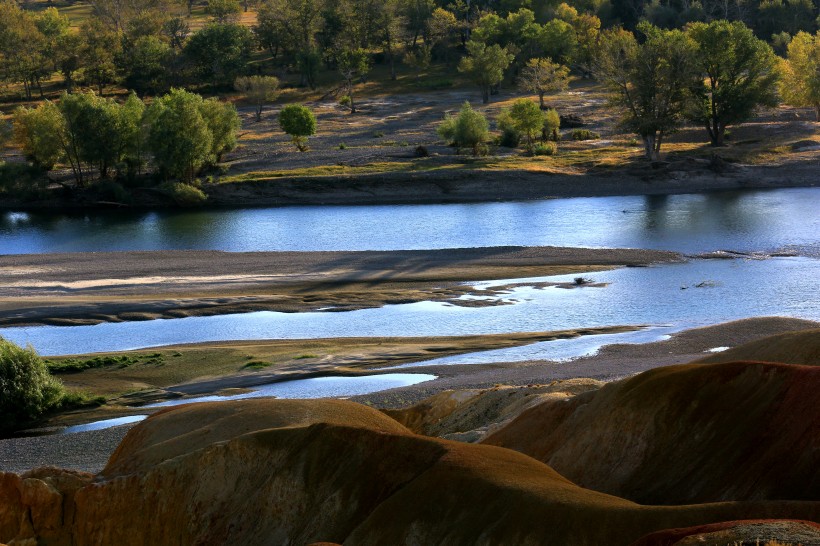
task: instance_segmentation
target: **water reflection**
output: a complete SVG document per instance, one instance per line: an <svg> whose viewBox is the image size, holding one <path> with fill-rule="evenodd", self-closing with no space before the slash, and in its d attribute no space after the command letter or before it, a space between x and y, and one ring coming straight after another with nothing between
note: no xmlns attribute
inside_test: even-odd
<svg viewBox="0 0 820 546"><path fill-rule="evenodd" d="M0 213L0 254L78 251L201 249L236 251L280 250L385 250L517 245L656 248L693 253L722 249L745 251L765 251L790 246L807 255L820 256L820 216L817 212L820 195L818 187L765 191L723 192L706 194L558 199L537 201L461 204L262 208L209 211L174 211L154 212L102 211L82 214Z"/></svg>

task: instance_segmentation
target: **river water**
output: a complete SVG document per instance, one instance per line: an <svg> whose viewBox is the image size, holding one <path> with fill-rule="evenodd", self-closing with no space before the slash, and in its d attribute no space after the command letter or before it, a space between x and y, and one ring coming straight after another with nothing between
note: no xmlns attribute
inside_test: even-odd
<svg viewBox="0 0 820 546"><path fill-rule="evenodd" d="M685 328L756 316L775 315L820 320L820 188L791 189L649 197L614 197L472 204L266 208L185 212L50 214L6 212L0 215L0 252L8 254L83 251L167 249L266 250L318 250L421 249L506 245L538 245L653 248L675 250L691 254L723 249L747 252L789 251L798 257L722 260L693 259L688 263L600 272L588 276L609 286L571 289L520 287L501 297L507 305L474 308L427 302L347 312L276 313L271 312L70 327L2 328L2 335L18 343L29 343L44 355L111 351L191 342L236 339L296 339L365 336L433 336L538 331L625 324L653 326L657 335ZM586 339L553 346L557 359L592 351L600 342ZM572 275L529 280L568 281ZM646 340L648 334L631 334L633 340Z"/></svg>
<svg viewBox="0 0 820 546"><path fill-rule="evenodd" d="M138 212L116 211L71 214L0 212L0 254L132 250L203 249L233 251L293 250L390 250L501 246L505 245L642 248L663 249L691 253L717 250L766 251L786 248L804 255L820 257L820 188L791 189L662 196L633 196L467 204L361 206L320 206L160 212Z"/></svg>

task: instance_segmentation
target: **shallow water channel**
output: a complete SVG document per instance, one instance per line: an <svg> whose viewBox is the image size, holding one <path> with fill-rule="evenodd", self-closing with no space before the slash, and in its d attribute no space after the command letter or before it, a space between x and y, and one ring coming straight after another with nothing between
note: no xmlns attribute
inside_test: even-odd
<svg viewBox="0 0 820 546"><path fill-rule="evenodd" d="M29 343L43 355L53 355L122 350L183 343L226 340L391 336L442 336L555 330L624 324L663 327L649 332L655 336L686 328L757 316L775 315L820 320L820 259L793 257L789 258L714 260L696 259L687 263L613 270L585 275L597 282L610 283L604 287L557 288L536 286L541 281L563 282L573 280L573 275L473 283L478 287L500 286L513 282L520 284L499 296L487 294L487 298L502 300L506 304L486 307L463 307L445 303L425 302L346 312L279 313L267 312L66 327L49 326L4 328L1 335L18 343ZM561 344L560 359L588 353L591 338ZM619 336L618 341L641 340L648 341L646 332Z"/></svg>

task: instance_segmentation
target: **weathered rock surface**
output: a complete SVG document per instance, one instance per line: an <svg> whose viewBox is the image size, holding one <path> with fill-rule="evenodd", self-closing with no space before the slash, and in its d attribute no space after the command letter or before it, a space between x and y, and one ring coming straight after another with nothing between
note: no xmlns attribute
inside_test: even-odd
<svg viewBox="0 0 820 546"><path fill-rule="evenodd" d="M409 408L382 411L417 434L469 442L477 442L493 431L502 427L525 410L546 400L563 400L571 396L600 388L606 383L591 379L573 379L561 381L556 381L547 385L535 385L523 387L500 386L489 389L479 389L448 391L441 392Z"/></svg>
<svg viewBox="0 0 820 546"><path fill-rule="evenodd" d="M820 525L814 522L781 520L753 520L749 521L733 521L681 529L672 529L653 533L635 542L632 546L714 546L737 545L768 545L771 541L783 545L789 544L807 546L820 544Z"/></svg>
<svg viewBox="0 0 820 546"><path fill-rule="evenodd" d="M538 459L581 486L647 504L672 504L773 499L820 500L820 398L820 367L748 362L717 364L689 364L655 369L564 401L546 401L526 411L502 429L484 439L487 444L514 449Z"/></svg>
<svg viewBox="0 0 820 546"><path fill-rule="evenodd" d="M461 443L416 435L377 410L350 402L326 400L308 401L260 399L173 407L154 415L132 429L99 476L44 469L21 476L0 473L0 541L17 545L33 540L45 545L136 545L307 544L322 542L350 545L419 544L517 544L626 545L657 530L752 518L795 518L814 521L820 518L820 502L772 501L652 507L578 487L544 464L515 451L492 446Z"/></svg>

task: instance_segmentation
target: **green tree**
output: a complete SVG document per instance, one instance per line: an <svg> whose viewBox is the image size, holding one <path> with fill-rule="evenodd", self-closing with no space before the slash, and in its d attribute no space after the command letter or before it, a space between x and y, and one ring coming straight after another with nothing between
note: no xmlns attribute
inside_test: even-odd
<svg viewBox="0 0 820 546"><path fill-rule="evenodd" d="M749 119L757 108L763 106L773 107L777 104L778 62L770 46L755 37L752 31L741 22L715 21L709 23L693 23L687 32L696 45L695 58L704 83L695 88L696 107L689 113L693 121L701 123L706 127L712 146L723 146L726 127Z"/></svg>
<svg viewBox="0 0 820 546"><path fill-rule="evenodd" d="M354 88L354 81L365 76L371 70L369 55L365 49L344 49L337 57L338 69L344 80L346 91L346 95L351 114L356 113L355 103L353 94Z"/></svg>
<svg viewBox="0 0 820 546"><path fill-rule="evenodd" d="M237 142L237 132L241 125L240 120L235 107L232 103L222 102L213 97L200 103L200 111L211 135L211 147L209 157L205 164L219 163L222 159L223 154L236 148Z"/></svg>
<svg viewBox="0 0 820 546"><path fill-rule="evenodd" d="M80 52L80 62L83 67L84 81L96 87L99 95L103 96L105 86L114 82L116 77L116 59L120 53L121 47L121 37L118 32L113 31L97 18L90 18L83 23L80 29L80 34L83 38L83 43Z"/></svg>
<svg viewBox="0 0 820 546"><path fill-rule="evenodd" d="M815 111L817 121L820 121L820 32L814 35L803 32L799 32L791 41L788 46L787 60L784 64L783 75L780 89L785 102L794 106L803 107L812 107Z"/></svg>
<svg viewBox="0 0 820 546"><path fill-rule="evenodd" d="M0 1L0 78L9 81L23 83L25 98L32 99L33 88L37 88L42 96L41 80L50 73L51 63L45 55L48 47L47 37L37 28L36 19L30 13L19 8L15 2L6 1Z"/></svg>
<svg viewBox="0 0 820 546"><path fill-rule="evenodd" d="M553 62L549 59L539 58L534 58L529 60L521 72L518 79L518 86L523 91L535 93L539 96L540 109L546 109L543 96L547 93L566 90L569 84L569 68Z"/></svg>
<svg viewBox="0 0 820 546"><path fill-rule="evenodd" d="M520 133L526 136L528 149L532 148L535 138L542 130L544 126L544 114L536 103L528 99L517 99L509 109L509 116L514 128Z"/></svg>
<svg viewBox="0 0 820 546"><path fill-rule="evenodd" d="M206 13L211 16L216 23L233 23L237 21L242 11L242 8L238 0L207 0Z"/></svg>
<svg viewBox="0 0 820 546"><path fill-rule="evenodd" d="M621 123L625 128L638 134L643 141L647 158L653 160L658 159L664 137L681 125L689 101L688 91L698 80L694 56L695 46L684 33L677 30L665 31L644 22L637 27L647 37L643 44L639 44L631 32L620 30L606 31L603 35L601 53L596 68L597 75L609 89L610 103L621 111Z"/></svg>
<svg viewBox="0 0 820 546"><path fill-rule="evenodd" d="M34 422L45 413L59 405L65 394L62 383L49 374L46 364L31 347L24 349L11 342L0 337L0 414L3 418L0 422L0 433L13 432Z"/></svg>
<svg viewBox="0 0 820 546"><path fill-rule="evenodd" d="M406 53L403 59L403 63L414 69L416 82L420 79L421 73L429 68L431 61L431 47L424 45L420 45L414 50Z"/></svg>
<svg viewBox="0 0 820 546"><path fill-rule="evenodd" d="M213 136L206 120L202 114L201 108L204 101L201 96L179 89L172 89L169 93L155 100L146 112L149 126L147 144L162 175L166 177L178 177L182 182L191 183L201 167L209 161L213 148Z"/></svg>
<svg viewBox="0 0 820 546"><path fill-rule="evenodd" d="M63 94L58 105L65 124L66 154L73 164L77 165L76 179L79 185L83 185L85 180L82 170L97 169L101 178L107 177L111 168L116 166L120 159L118 142L120 138L120 106L112 99L107 99L91 93L79 93L75 94Z"/></svg>
<svg viewBox="0 0 820 546"><path fill-rule="evenodd" d="M279 80L272 76L252 76L248 77L238 77L234 83L234 88L238 91L244 94L247 99L255 106L255 117L257 122L261 121L262 117L262 111L265 104L276 100L278 93Z"/></svg>
<svg viewBox="0 0 820 546"><path fill-rule="evenodd" d="M483 43L470 40L466 45L468 56L462 58L458 68L459 72L467 74L481 89L483 103L488 103L491 87L498 84L503 80L504 72L513 60L514 56L508 53L506 49L497 45L487 46Z"/></svg>
<svg viewBox="0 0 820 546"><path fill-rule="evenodd" d="M208 81L214 88L231 86L237 77L245 72L253 49L253 36L250 30L243 26L236 24L229 24L211 23L192 35L187 41L184 51L193 68L195 76L201 81Z"/></svg>
<svg viewBox="0 0 820 546"><path fill-rule="evenodd" d="M489 125L485 116L472 108L469 102L465 102L456 116L448 116L439 126L437 131L439 135L459 148L471 148L474 155L480 155L485 148L485 143L489 136Z"/></svg>
<svg viewBox="0 0 820 546"><path fill-rule="evenodd" d="M13 128L13 137L15 144L21 148L26 157L36 166L45 170L50 170L60 161L64 158L63 134L65 130L64 121L58 107L54 103L47 101L35 108L19 107L14 111Z"/></svg>
<svg viewBox="0 0 820 546"><path fill-rule="evenodd" d="M123 77L123 84L129 89L133 90L142 96L149 94L156 94L167 90L168 67L171 62L173 52L171 46L165 41L156 36L141 36L126 45L119 60L120 70Z"/></svg>
<svg viewBox="0 0 820 546"><path fill-rule="evenodd" d="M307 106L295 104L286 106L279 112L279 122L280 126L285 133L291 136L293 142L301 153L307 151L307 139L316 133L317 123L316 119L312 111Z"/></svg>

